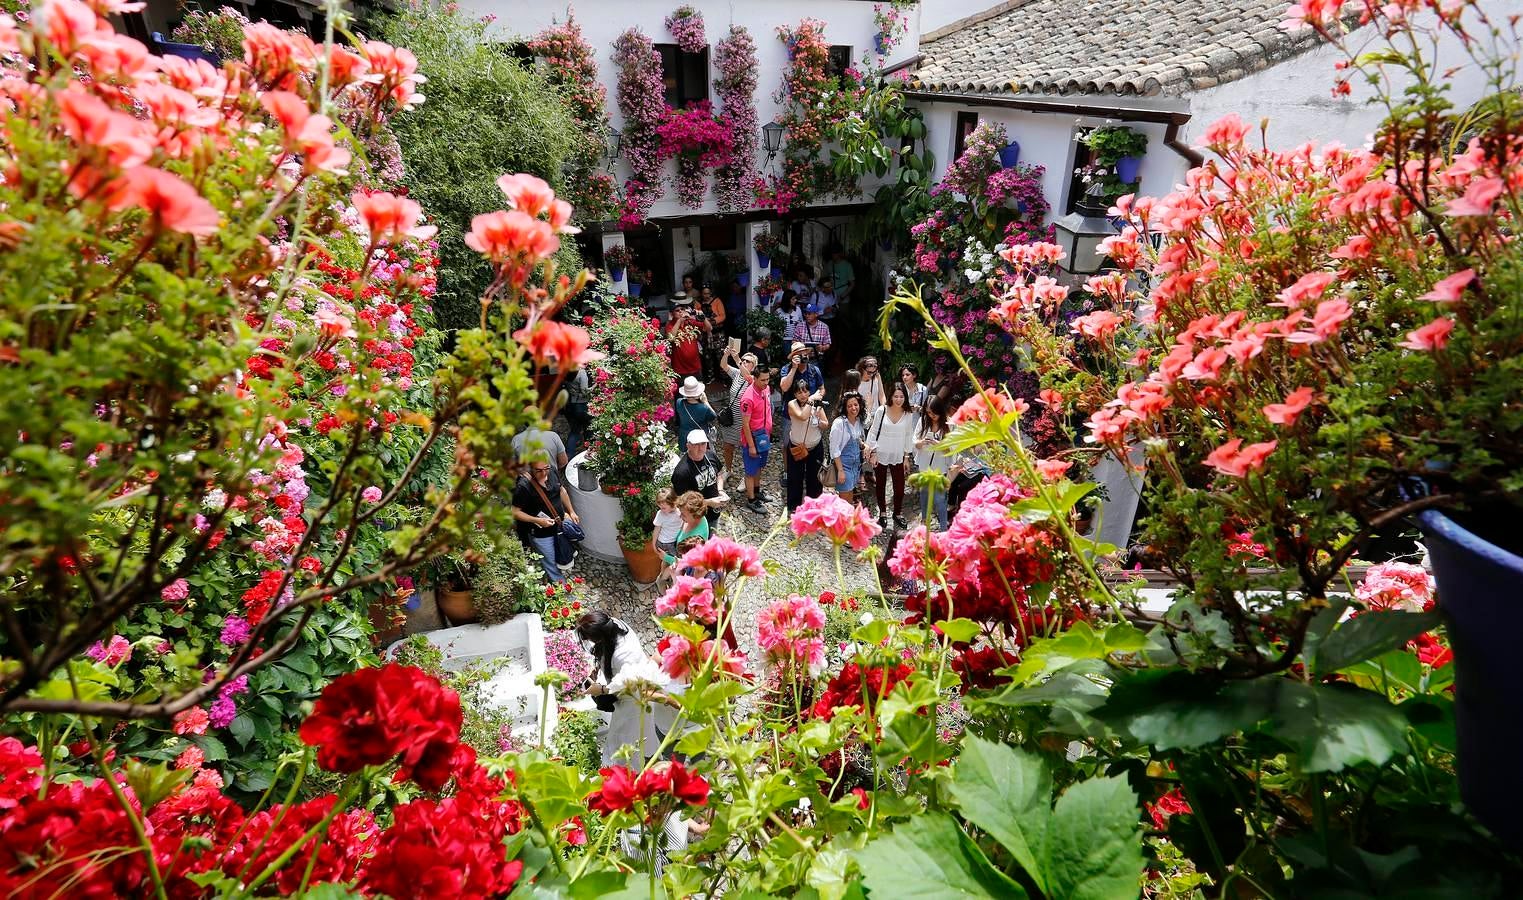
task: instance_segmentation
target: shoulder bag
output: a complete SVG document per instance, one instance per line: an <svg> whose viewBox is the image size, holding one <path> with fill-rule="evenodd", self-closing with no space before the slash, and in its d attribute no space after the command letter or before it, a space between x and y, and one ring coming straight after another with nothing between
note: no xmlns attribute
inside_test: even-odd
<svg viewBox="0 0 1523 900"><path fill-rule="evenodd" d="M554 538L555 561L558 566L568 565L574 561L577 550L576 545L585 540L585 532L578 524L567 519L562 514L556 513L555 518L559 528ZM540 484L530 476L529 481L544 503L547 511L558 509Z"/></svg>

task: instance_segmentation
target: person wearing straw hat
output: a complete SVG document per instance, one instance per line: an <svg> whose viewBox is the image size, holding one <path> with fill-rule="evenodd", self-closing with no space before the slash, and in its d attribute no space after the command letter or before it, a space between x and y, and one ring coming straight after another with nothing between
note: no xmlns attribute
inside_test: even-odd
<svg viewBox="0 0 1523 900"><path fill-rule="evenodd" d="M677 435L687 435L696 429L712 435L713 427L717 418L717 414L708 403L704 386L697 378L689 376L684 379L674 403L676 430Z"/></svg>

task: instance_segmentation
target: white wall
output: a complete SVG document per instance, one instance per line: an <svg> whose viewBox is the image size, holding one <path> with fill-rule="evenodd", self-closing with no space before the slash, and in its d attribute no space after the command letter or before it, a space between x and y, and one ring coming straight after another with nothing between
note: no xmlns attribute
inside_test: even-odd
<svg viewBox="0 0 1523 900"><path fill-rule="evenodd" d="M779 117L780 106L774 99L787 64L786 51L775 30L782 25L794 26L807 17L826 22L825 37L833 45L850 45L860 66L864 52L871 52L876 28L873 19L873 4L856 0L775 0L765 3L689 1L703 15L711 53L710 86L713 97L712 47L725 37L732 23L748 28L757 47L758 83L755 100L759 124L765 124ZM664 26L664 18L681 4L683 0L582 0L570 5L586 39L596 53L600 80L607 89L609 113L615 128L622 126L616 99L618 71L612 60L612 44L627 28L638 27L656 43L674 43ZM568 3L527 0L463 0L461 7L474 14L496 16L494 27L504 36L530 36L567 17ZM711 194L702 209L685 208L674 199L675 165L669 162L665 195L650 212L651 219L718 212ZM889 65L918 54L918 34L912 28L888 60ZM757 168L765 168L765 154L758 134ZM630 173L621 159L614 174L622 181ZM868 192L878 185L869 183Z"/></svg>

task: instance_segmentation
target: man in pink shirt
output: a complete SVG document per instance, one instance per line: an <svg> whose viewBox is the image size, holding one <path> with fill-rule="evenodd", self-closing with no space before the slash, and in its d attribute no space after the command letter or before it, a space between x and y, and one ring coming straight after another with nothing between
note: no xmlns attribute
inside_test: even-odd
<svg viewBox="0 0 1523 900"><path fill-rule="evenodd" d="M767 498L760 490L760 475L767 462L773 419L770 391L770 370L760 365L752 372L753 382L740 396L742 458L747 499L745 507L752 512L765 515L763 503Z"/></svg>

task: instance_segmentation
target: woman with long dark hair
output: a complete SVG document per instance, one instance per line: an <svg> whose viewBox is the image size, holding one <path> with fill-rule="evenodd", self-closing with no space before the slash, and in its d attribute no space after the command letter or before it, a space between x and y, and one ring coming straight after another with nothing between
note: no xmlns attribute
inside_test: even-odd
<svg viewBox="0 0 1523 900"><path fill-rule="evenodd" d="M949 478L952 460L948 454L935 447L946 438L949 431L945 404L938 398L931 398L920 415L915 445L915 462L919 471L934 470ZM932 530L945 531L948 526L948 494L945 486L941 488L930 488L926 503L926 523Z"/></svg>
<svg viewBox="0 0 1523 900"><path fill-rule="evenodd" d="M612 712L602 751L603 765L612 765L618 762L634 767L642 766L661 744L661 735L673 726L676 714L663 703L654 703L642 711L640 702L619 694L630 681L648 681L664 687L668 680L654 660L647 655L633 629L602 610L585 613L577 622L576 633L594 662L594 682L589 691L599 709Z"/></svg>
<svg viewBox="0 0 1523 900"><path fill-rule="evenodd" d="M903 530L907 524L902 516L903 497L906 475L906 457L913 450L915 417L909 406L908 391L903 383L896 381L888 386L887 403L878 410L867 430L865 437L869 463L873 467L880 526L887 527L889 517L886 501L888 479L892 479L894 491L893 520L895 526Z"/></svg>
<svg viewBox="0 0 1523 900"><path fill-rule="evenodd" d="M834 476L832 480L840 498L853 503L862 472L864 458L863 437L862 400L857 392L847 392L841 397L839 414L830 429L830 448Z"/></svg>

